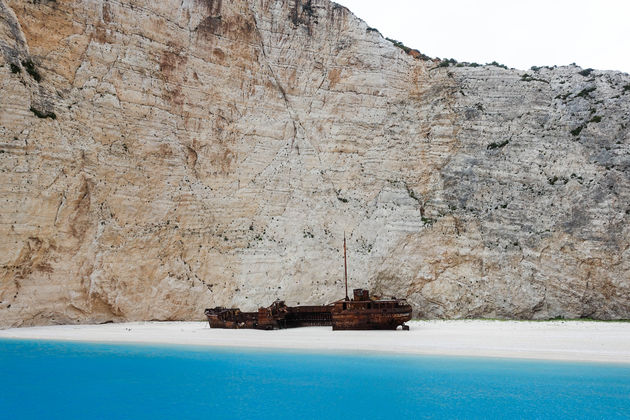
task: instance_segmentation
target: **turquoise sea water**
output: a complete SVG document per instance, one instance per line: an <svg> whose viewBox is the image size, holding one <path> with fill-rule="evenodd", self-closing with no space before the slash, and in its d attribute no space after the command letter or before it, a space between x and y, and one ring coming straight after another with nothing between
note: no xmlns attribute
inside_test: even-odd
<svg viewBox="0 0 630 420"><path fill-rule="evenodd" d="M498 359L338 354L315 354L299 352L244 351L237 349L142 345L121 345L0 339L0 419L298 419L399 419L410 420L420 418L630 418L630 365L564 363Z"/></svg>

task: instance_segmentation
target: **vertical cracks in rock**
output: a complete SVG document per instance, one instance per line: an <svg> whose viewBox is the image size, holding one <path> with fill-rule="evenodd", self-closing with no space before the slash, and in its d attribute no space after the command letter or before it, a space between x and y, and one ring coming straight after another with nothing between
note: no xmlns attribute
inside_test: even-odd
<svg viewBox="0 0 630 420"><path fill-rule="evenodd" d="M297 135L297 126L299 126L302 130L304 140L309 143L315 152L315 154L322 169L322 176L331 186L336 198L336 190L334 182L327 176L323 172L323 163L321 159L320 152L316 146L307 136L307 132L301 122L291 105L284 88L280 83L271 65L265 49L262 35L260 31L257 18L252 6L248 2L248 7L254 23L256 33L259 41L262 54L265 64L269 71L273 79L274 83L280 92L282 96L287 112L292 121L294 129L294 136L290 147L293 148L293 143ZM336 203L336 199L332 201Z"/></svg>
<svg viewBox="0 0 630 420"><path fill-rule="evenodd" d="M63 192L62 197L58 206L56 212L54 220L53 226L56 226L58 220L59 214L61 210L65 203L66 199L65 192Z"/></svg>

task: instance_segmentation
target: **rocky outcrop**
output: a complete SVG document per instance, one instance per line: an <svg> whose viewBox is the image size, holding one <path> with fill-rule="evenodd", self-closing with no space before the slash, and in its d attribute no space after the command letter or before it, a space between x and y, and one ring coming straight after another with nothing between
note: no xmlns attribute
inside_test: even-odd
<svg viewBox="0 0 630 420"><path fill-rule="evenodd" d="M583 70L574 66L520 71L491 66L446 66L395 46L344 8L326 0L183 0L122 0L0 0L0 201L0 326L133 320L199 319L204 307L223 305L252 309L281 297L292 304L329 302L342 296L343 264L341 249L344 230L348 238L350 287L368 287L376 294L409 298L418 317L577 318L630 318L630 77L625 73Z"/></svg>

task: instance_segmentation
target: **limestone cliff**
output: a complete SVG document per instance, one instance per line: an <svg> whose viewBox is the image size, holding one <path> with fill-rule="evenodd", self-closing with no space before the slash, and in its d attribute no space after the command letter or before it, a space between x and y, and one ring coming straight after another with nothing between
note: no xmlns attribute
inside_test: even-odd
<svg viewBox="0 0 630 420"><path fill-rule="evenodd" d="M539 318L559 317L630 318L630 76L620 72L582 70L575 66L519 71L492 66L448 67L397 47L342 7L326 0L0 0L0 326L133 320L201 319L204 307L222 305L252 309L281 297L291 303L326 303L343 296L342 236L348 235L350 287L370 287L375 294L409 298L418 317L472 317Z"/></svg>

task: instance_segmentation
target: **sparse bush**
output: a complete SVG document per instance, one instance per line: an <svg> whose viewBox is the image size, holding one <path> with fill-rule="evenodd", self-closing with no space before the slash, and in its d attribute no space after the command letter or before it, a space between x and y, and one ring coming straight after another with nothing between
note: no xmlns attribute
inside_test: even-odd
<svg viewBox="0 0 630 420"><path fill-rule="evenodd" d="M535 81L541 82L549 84L549 81L542 79L533 77L530 75L526 73L521 76L521 80L524 81L528 82Z"/></svg>
<svg viewBox="0 0 630 420"><path fill-rule="evenodd" d="M584 127L585 126L581 125L570 131L571 135L575 137L579 135Z"/></svg>
<svg viewBox="0 0 630 420"><path fill-rule="evenodd" d="M589 69L585 69L577 73L579 74L586 77L587 76L589 76L594 70L591 68L587 68Z"/></svg>
<svg viewBox="0 0 630 420"><path fill-rule="evenodd" d="M487 149L490 150L491 150L504 147L505 146L509 143L509 140L505 140L502 142L497 143L495 142L491 143L487 145Z"/></svg>
<svg viewBox="0 0 630 420"><path fill-rule="evenodd" d="M414 200L419 201L418 198L415 193L410 187L405 184L406 189L410 198L412 198Z"/></svg>
<svg viewBox="0 0 630 420"><path fill-rule="evenodd" d="M498 67L500 68L507 69L509 68L505 65L499 63L495 61L491 62L486 65Z"/></svg>
<svg viewBox="0 0 630 420"><path fill-rule="evenodd" d="M17 74L17 73L21 72L21 68L17 65L13 63L10 63L10 67L11 71L13 74Z"/></svg>
<svg viewBox="0 0 630 420"><path fill-rule="evenodd" d="M407 53L408 53L412 50L401 42L390 38L386 38L386 39L394 44L394 46L395 46L401 49Z"/></svg>
<svg viewBox="0 0 630 420"><path fill-rule="evenodd" d="M596 116L592 117L590 121L588 122L592 122L597 123L601 122L602 118L601 116L594 115Z"/></svg>
<svg viewBox="0 0 630 420"><path fill-rule="evenodd" d="M576 93L576 97L585 97L589 96L590 93L596 90L596 87L593 86L593 87L586 88L581 91L577 94Z"/></svg>

